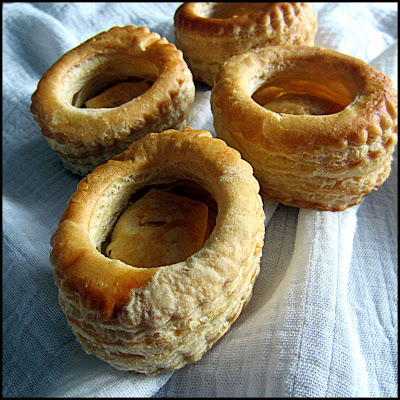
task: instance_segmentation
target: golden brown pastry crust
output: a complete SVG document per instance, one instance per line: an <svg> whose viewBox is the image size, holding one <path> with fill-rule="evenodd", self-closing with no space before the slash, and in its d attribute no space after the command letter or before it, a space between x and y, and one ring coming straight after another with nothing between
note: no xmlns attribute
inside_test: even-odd
<svg viewBox="0 0 400 400"><path fill-rule="evenodd" d="M96 355L119 369L150 373L179 368L186 364L197 360L226 332L250 297L254 281L258 273L264 234L264 214L258 185L250 165L242 159L237 151L228 147L222 140L213 138L209 132L187 128L180 131L168 130L158 134L152 133L130 145L128 149L105 164L98 167L79 183L77 190L71 198L51 241L52 250L50 259L54 267L55 281L59 288L59 301L75 334L85 350ZM131 195L147 186L171 183L182 179L196 182L214 197L218 207L215 227L201 249L183 262L156 268L136 268L117 260L108 258L100 252L103 243L121 212L128 206Z"/></svg>
<svg viewBox="0 0 400 400"><path fill-rule="evenodd" d="M113 28L90 39L63 55L42 77L32 98L31 111L52 149L59 153L65 167L76 174L85 175L94 168L127 148L129 144L150 132L158 132L166 129L185 126L188 110L194 99L194 87L192 75L179 50L165 39L143 27L126 26ZM98 90L128 79L143 79L153 83L150 88L138 97L118 107L112 108L82 108L86 100L94 96Z"/></svg>
<svg viewBox="0 0 400 400"><path fill-rule="evenodd" d="M259 47L281 44L296 44L313 45L317 27L317 16L309 3L215 3L185 3L178 8L174 16L175 36L175 45L182 50L185 58L193 74L194 79L203 82L212 87L220 65L230 57Z"/></svg>
<svg viewBox="0 0 400 400"><path fill-rule="evenodd" d="M397 94L390 79L361 60L328 49L306 46L276 46L261 49L234 57L221 68L211 95L212 109L217 136L225 140L227 144L239 150L244 158L253 166L255 176L259 180L262 193L285 204L300 207L308 207L336 211L358 203L374 189L381 185L389 174L392 155L397 139ZM299 93L308 94L341 104L342 110L333 114L319 115L304 114L300 115L273 112L254 101L252 96L256 97L262 85L273 87L279 86Z"/></svg>

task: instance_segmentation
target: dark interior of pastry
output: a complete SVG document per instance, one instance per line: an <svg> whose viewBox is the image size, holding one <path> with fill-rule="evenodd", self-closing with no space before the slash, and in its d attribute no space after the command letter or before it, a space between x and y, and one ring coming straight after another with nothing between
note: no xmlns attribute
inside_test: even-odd
<svg viewBox="0 0 400 400"><path fill-rule="evenodd" d="M114 61L107 62L96 68L85 76L77 85L80 88L73 94L72 105L79 108L111 108L118 107L145 93L153 84L158 76L158 69L154 64L147 60L137 58L124 63L124 60L119 64Z"/></svg>
<svg viewBox="0 0 400 400"><path fill-rule="evenodd" d="M209 192L195 182L186 180L180 180L172 183L147 186L132 194L128 206L121 214L101 247L102 254L108 257L122 261L130 265L141 268L157 267L172 264L183 261L201 249L214 228L218 211L217 203Z"/></svg>
<svg viewBox="0 0 400 400"><path fill-rule="evenodd" d="M304 77L289 77L291 78L277 79L266 83L259 88L252 96L253 100L263 107L277 113L300 115L327 115L337 113L341 111L354 102L357 98L357 94L355 88L343 85L340 80L331 79L327 79L322 82L316 79Z"/></svg>

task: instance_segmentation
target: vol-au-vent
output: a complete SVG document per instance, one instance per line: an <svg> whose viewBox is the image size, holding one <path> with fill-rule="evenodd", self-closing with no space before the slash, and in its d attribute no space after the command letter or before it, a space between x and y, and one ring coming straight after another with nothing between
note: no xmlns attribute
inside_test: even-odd
<svg viewBox="0 0 400 400"><path fill-rule="evenodd" d="M39 81L37 89L32 96L31 112L52 149L59 154L65 168L76 174L84 176L98 166L127 148L129 144L151 132L158 132L171 128L181 128L186 126L186 117L194 98L195 89L191 73L179 50L173 45L156 33L151 33L147 27L124 26L112 28L93 37L65 54L55 63L48 70Z"/></svg>
<svg viewBox="0 0 400 400"><path fill-rule="evenodd" d="M239 151L244 159L252 165L262 193L287 205L337 211L359 203L373 190L379 187L390 174L392 156L397 140L397 93L388 77L359 59L328 49L311 46L298 46L280 45L258 49L233 57L222 66L211 94L211 104L217 136Z"/></svg>
<svg viewBox="0 0 400 400"><path fill-rule="evenodd" d="M59 290L59 301L78 340L86 352L94 354L118 369L140 372L148 374L177 369L197 360L229 329L251 297L254 282L258 274L265 230L264 223L265 218L257 180L253 177L253 169L235 149L229 147L222 140L213 138L210 132L187 128L149 134L129 146L125 151L97 168L80 182L67 207L51 240L52 250L50 259L54 267L54 277Z"/></svg>
<svg viewBox="0 0 400 400"><path fill-rule="evenodd" d="M317 27L317 15L313 10L310 3L268 2L237 3L227 2L190 2L181 4L174 15L175 41L177 48L183 51L184 57L193 74L194 80L203 82L212 87L219 68L230 57L256 48L282 44L301 45L313 45Z"/></svg>

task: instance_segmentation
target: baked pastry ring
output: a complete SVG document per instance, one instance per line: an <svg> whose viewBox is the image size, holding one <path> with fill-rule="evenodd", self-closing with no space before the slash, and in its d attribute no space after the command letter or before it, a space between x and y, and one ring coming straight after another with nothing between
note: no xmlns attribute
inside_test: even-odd
<svg viewBox="0 0 400 400"><path fill-rule="evenodd" d="M184 57L193 74L194 80L203 82L212 87L220 65L230 57L259 47L282 44L296 44L313 45L317 27L317 15L312 9L310 3L264 3L260 2L248 3L206 3L197 2L193 3L185 3L178 8L174 16L175 36L175 45L183 51Z"/></svg>
<svg viewBox="0 0 400 400"><path fill-rule="evenodd" d="M221 68L211 95L211 103L216 133L230 146L240 151L243 158L253 166L255 175L260 184L262 193L287 205L337 211L359 203L374 189L381 185L390 173L392 156L397 140L397 91L393 88L390 78L360 60L329 49L307 46L273 46L233 57Z"/></svg>
<svg viewBox="0 0 400 400"><path fill-rule="evenodd" d="M79 175L85 175L96 167L127 148L129 144L150 132L159 132L169 128L177 128L185 126L188 109L194 100L195 90L192 75L183 58L181 51L156 33L150 33L147 27L126 26L113 28L97 35L63 55L42 77L32 98L31 111L42 132L52 149L59 153L65 168Z"/></svg>
<svg viewBox="0 0 400 400"><path fill-rule="evenodd" d="M237 151L228 147L222 140L213 138L209 132L186 128L180 131L170 130L159 133L151 133L130 145L128 149L108 162L98 167L80 182L67 207L51 240L52 250L50 258L54 268L54 277L59 290L59 301L78 340L87 353L93 353L116 368L150 374L179 368L200 358L229 328L250 298L254 281L258 273L264 235L264 213L258 183L249 164L242 159ZM106 239L119 216L134 198L151 188L160 190L170 185L180 194L185 185L189 186L188 194L199 192L199 188L215 201L218 209L214 227L201 249L183 261L170 265L156 267L138 268L102 254ZM156 242L153 251L158 251Z"/></svg>

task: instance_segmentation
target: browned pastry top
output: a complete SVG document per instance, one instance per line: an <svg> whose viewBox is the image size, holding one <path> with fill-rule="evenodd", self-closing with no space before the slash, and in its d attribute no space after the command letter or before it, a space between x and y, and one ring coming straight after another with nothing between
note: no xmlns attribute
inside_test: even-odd
<svg viewBox="0 0 400 400"><path fill-rule="evenodd" d="M175 27L184 30L204 36L222 36L236 34L238 29L255 36L266 33L266 31L278 28L283 22L289 28L304 8L310 8L309 3L269 2L251 2L247 3L239 2L216 2L214 3L196 2L182 4L175 15L174 19Z"/></svg>
<svg viewBox="0 0 400 400"><path fill-rule="evenodd" d="M214 98L218 97L218 107L224 110L222 118L239 129L244 138L257 143L264 148L296 153L302 150L322 152L329 148L333 150L343 148L348 145L358 145L365 144L368 138L379 136L392 122L397 113L397 94L389 78L359 59L324 48L305 46L271 46L265 49L260 49L232 58L220 72L217 86L213 88ZM333 112L320 115L291 113L269 110L267 106L260 104L266 87L280 88L281 93L292 91L318 97L323 102L330 102ZM345 128L351 120L352 130ZM362 109L366 111L353 118ZM372 126L371 121L377 124Z"/></svg>
<svg viewBox="0 0 400 400"><path fill-rule="evenodd" d="M100 33L64 55L45 73L32 97L31 110L40 125L45 136L56 139L58 143L70 143L71 148L78 143L95 143L101 152L102 146L109 146L116 140L122 141L133 130L140 130L150 121L154 120L163 110L166 92L171 98L177 95L184 80L187 67L180 52L176 50L175 46L155 33L150 33L147 27L125 26L127 27L115 27L106 32ZM118 107L104 108L87 108L82 106L88 97L114 80L116 76L125 77L133 76L152 82L151 86L140 95L140 101L132 100Z"/></svg>

